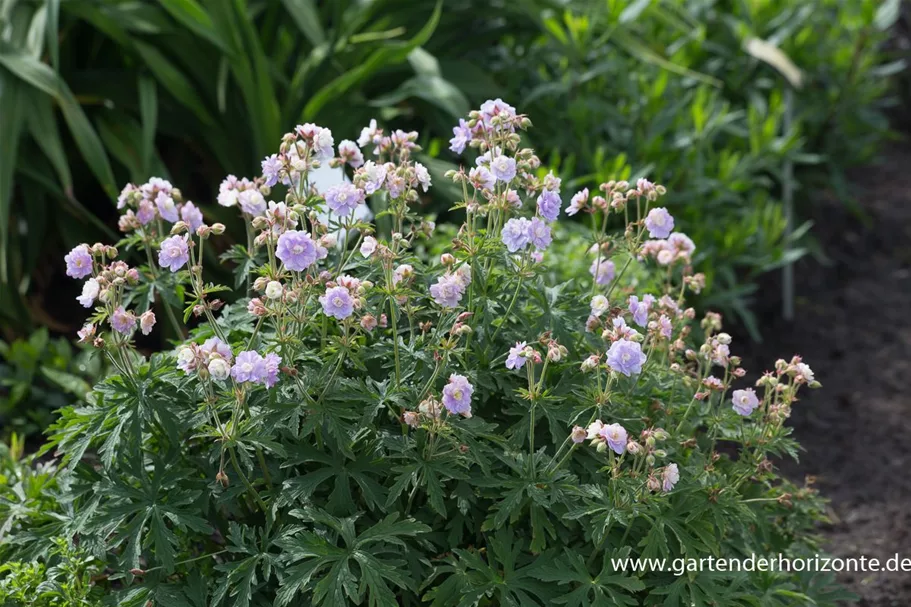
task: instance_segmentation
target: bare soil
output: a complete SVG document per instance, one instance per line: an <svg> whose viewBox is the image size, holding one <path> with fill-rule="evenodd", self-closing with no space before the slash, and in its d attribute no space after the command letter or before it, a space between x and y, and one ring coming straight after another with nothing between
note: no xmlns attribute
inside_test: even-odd
<svg viewBox="0 0 911 607"><path fill-rule="evenodd" d="M842 557L876 556L883 563L897 553L903 558L911 558L911 145L905 144L886 150L880 162L851 174L854 191L867 216L861 220L834 196L823 192L823 201L813 207L814 233L832 263L823 267L811 258L797 263L796 316L793 323L780 320L780 284L772 277L763 292L763 344L754 345L746 363L756 372L773 366L775 359L801 353L824 388L805 392L794 408L791 423L805 451L798 463L781 462L784 472L796 480L813 474L823 495L831 500L831 523L822 529L830 555ZM911 573L853 573L843 573L838 578L861 598L861 607L911 607Z"/></svg>

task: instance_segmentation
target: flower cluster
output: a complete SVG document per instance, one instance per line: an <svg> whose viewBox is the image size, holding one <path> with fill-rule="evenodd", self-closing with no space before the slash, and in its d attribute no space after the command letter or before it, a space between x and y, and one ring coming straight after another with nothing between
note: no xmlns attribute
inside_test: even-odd
<svg viewBox="0 0 911 607"><path fill-rule="evenodd" d="M727 546L725 534L768 537L776 531L753 532L749 525L790 524L787 495L768 458L795 449L784 425L802 387L819 387L812 369L798 357L780 360L752 386L743 385L746 372L720 316L709 312L699 321L685 299L705 287L705 276L693 271L695 247L663 203L664 188L645 179L589 184L563 203L560 178L521 142L530 122L503 100L490 100L455 127L450 150L471 156L464 167L446 174L462 191L451 212L463 222L440 229L419 213L419 201L432 185L429 169L418 162L418 135L369 123L355 140L336 142L329 129L306 123L285 134L254 179L227 177L213 199L238 213L247 237L221 247L222 224L211 224L164 179L126 188L121 198L127 232L122 248L144 259L133 268L111 246L80 244L65 257L67 275L85 282L78 303L95 310L80 336L106 355L125 380L105 387L117 396L71 413L57 441L64 455L94 449L106 460L86 471L101 487L160 482L174 504L198 512L183 526L167 520L168 541L155 541L158 523L123 520L123 497L93 501L100 531L89 538L134 570L130 584L145 584L140 567L160 568L177 591L187 569L176 552L222 552L223 543L275 537L269 557L282 574L257 580L257 598L320 604L321 585L286 574L294 567L311 567L302 545L346 556L336 539L350 534L365 549L356 566L346 568L350 554L316 573L339 587L386 594L382 586L400 562L429 580L441 575L450 589L429 588L426 599L440 603L473 591L456 575L479 538L493 538L526 563L541 554L593 588L605 550L660 550L672 525L698 524L699 538L677 537L682 542ZM152 305L172 323L178 346L146 362L130 340L156 325ZM244 556L230 550L200 577L220 576L217 588L201 581L201 602L214 604L238 586L233 572ZM235 267L233 288L204 281L217 249L220 263ZM409 578L386 601L421 602ZM338 179L324 188L310 173L325 163L335 168ZM135 551L110 530L113 523L136 530ZM379 532L396 539L377 548L364 539ZM519 594L489 596L494 603L523 603ZM487 551L491 570L502 568L498 549ZM128 432L120 432L116 416L132 420ZM411 537L436 527L448 533ZM648 601L645 593L619 602ZM137 401L151 413L136 415Z"/></svg>

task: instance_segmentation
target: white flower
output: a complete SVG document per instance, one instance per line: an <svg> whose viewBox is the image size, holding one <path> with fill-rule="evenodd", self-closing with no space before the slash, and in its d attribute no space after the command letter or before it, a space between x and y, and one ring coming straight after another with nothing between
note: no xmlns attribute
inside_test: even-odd
<svg viewBox="0 0 911 607"><path fill-rule="evenodd" d="M599 436L601 431L604 427L603 422L599 419L588 426L587 431L587 439L593 439Z"/></svg>
<svg viewBox="0 0 911 607"><path fill-rule="evenodd" d="M803 377L807 383L812 383L815 379L814 373L808 364L800 362L796 366L797 372L799 376Z"/></svg>
<svg viewBox="0 0 911 607"><path fill-rule="evenodd" d="M226 360L220 357L214 357L209 363L207 369L212 377L217 380L226 380L230 374L230 366Z"/></svg>
<svg viewBox="0 0 911 607"><path fill-rule="evenodd" d="M227 207L237 206L239 193L237 189L231 189L220 192L217 198L217 202L222 206Z"/></svg>
<svg viewBox="0 0 911 607"><path fill-rule="evenodd" d="M270 281L267 285L265 290L265 294L268 299L274 300L278 299L282 296L283 292L283 287L281 283L277 281Z"/></svg>
<svg viewBox="0 0 911 607"><path fill-rule="evenodd" d="M360 253L366 258L371 256L375 251L377 247L377 239L371 236L366 236L363 241L360 248Z"/></svg>
<svg viewBox="0 0 911 607"><path fill-rule="evenodd" d="M601 295L595 295L590 302L592 314L599 317L605 312L609 309L609 304L608 300L605 296Z"/></svg>
<svg viewBox="0 0 911 607"><path fill-rule="evenodd" d="M84 307L87 308L91 307L95 300L99 296L100 286L96 278L91 278L84 283L81 296L79 296L75 299Z"/></svg>

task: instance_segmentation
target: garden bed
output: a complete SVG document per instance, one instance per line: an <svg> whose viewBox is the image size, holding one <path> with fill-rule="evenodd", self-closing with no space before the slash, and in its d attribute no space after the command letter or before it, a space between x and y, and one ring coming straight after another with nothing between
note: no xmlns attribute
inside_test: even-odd
<svg viewBox="0 0 911 607"><path fill-rule="evenodd" d="M824 389L806 393L794 409L791 421L797 438L805 450L798 464L783 463L786 473L795 478L813 474L823 495L831 500L831 524L824 529L827 551L839 557L873 556L883 561L897 554L911 558L911 488L909 438L911 424L908 388L911 375L911 229L911 147L907 144L890 149L878 164L852 174L853 191L868 215L867 227L831 194L816 207L814 232L832 263L824 268L809 258L798 264L796 321L790 324L779 319L778 284L766 284L767 300L765 342L753 347L747 366L754 373L770 367L778 356L799 353L815 369ZM862 598L862 607L904 606L911 604L911 577L906 573L844 573L839 578Z"/></svg>

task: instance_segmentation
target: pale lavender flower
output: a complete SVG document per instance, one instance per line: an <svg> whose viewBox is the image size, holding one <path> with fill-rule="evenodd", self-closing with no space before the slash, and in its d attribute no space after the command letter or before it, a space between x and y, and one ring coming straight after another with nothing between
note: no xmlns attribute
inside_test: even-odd
<svg viewBox="0 0 911 607"><path fill-rule="evenodd" d="M506 369L521 369L526 362L526 359L524 353L526 346L526 342L517 342L515 346L510 349L505 363Z"/></svg>
<svg viewBox="0 0 911 607"><path fill-rule="evenodd" d="M530 242L538 250L544 250L552 243L551 229L549 225L537 217L533 217L530 221L528 228Z"/></svg>
<svg viewBox="0 0 911 607"><path fill-rule="evenodd" d="M191 231L194 232L203 224L203 216L201 211L191 202L188 202L180 207L180 215L182 220L187 223Z"/></svg>
<svg viewBox="0 0 911 607"><path fill-rule="evenodd" d="M586 438L590 440L599 437L601 432L605 425L603 423L599 418L594 421L587 428L587 434Z"/></svg>
<svg viewBox="0 0 911 607"><path fill-rule="evenodd" d="M606 361L609 367L613 370L627 376L640 373L646 360L646 355L642 352L641 347L638 343L624 339L620 339L612 344L607 353L607 357Z"/></svg>
<svg viewBox="0 0 911 607"><path fill-rule="evenodd" d="M210 358L216 355L228 361L229 363L233 361L233 354L230 346L217 337L209 337L199 348L199 350L206 354Z"/></svg>
<svg viewBox="0 0 911 607"><path fill-rule="evenodd" d="M651 210L648 214L644 222L645 226L648 230L651 238L662 239L668 238L674 227L674 220L665 207L659 207Z"/></svg>
<svg viewBox="0 0 911 607"><path fill-rule="evenodd" d="M143 335L149 335L149 334L156 323L156 319L155 314L150 310L148 310L140 316L139 320L140 324L140 328Z"/></svg>
<svg viewBox="0 0 911 607"><path fill-rule="evenodd" d="M457 274L446 274L438 278L437 283L431 286L429 290L431 295L436 303L445 308L455 308L459 303L463 295L465 287L462 278Z"/></svg>
<svg viewBox="0 0 911 607"><path fill-rule="evenodd" d="M118 197L117 206L118 209L123 209L127 204L134 192L138 192L139 190L135 184L128 183L122 190Z"/></svg>
<svg viewBox="0 0 911 607"><path fill-rule="evenodd" d="M338 146L339 156L341 158L350 166L355 169L364 165L364 157L362 152L355 142L346 139L341 141Z"/></svg>
<svg viewBox="0 0 911 607"><path fill-rule="evenodd" d="M486 167L480 166L482 167L473 167L469 172L469 180L472 185L479 189L494 190L496 183L496 178Z"/></svg>
<svg viewBox="0 0 911 607"><path fill-rule="evenodd" d="M110 318L110 323L113 329L122 334L127 335L131 333L135 326L137 321L136 316L132 313L125 310L123 306L119 306L113 313Z"/></svg>
<svg viewBox="0 0 911 607"><path fill-rule="evenodd" d="M514 159L504 155L500 155L493 159L490 164L489 169L496 179L502 182L507 183L516 177L516 163Z"/></svg>
<svg viewBox="0 0 911 607"><path fill-rule="evenodd" d="M341 183L330 188L325 192L325 197L327 204L331 210L342 217L346 217L352 213L365 199L365 192L350 183Z"/></svg>
<svg viewBox="0 0 911 607"><path fill-rule="evenodd" d="M273 154L264 158L261 163L262 170L262 174L265 179L265 185L270 188L275 186L278 182L280 177L280 173L283 168L283 161L275 154Z"/></svg>
<svg viewBox="0 0 911 607"><path fill-rule="evenodd" d="M427 192L431 184L431 177L427 168L420 163L416 162L414 166L415 176L419 184L421 185L423 192Z"/></svg>
<svg viewBox="0 0 911 607"><path fill-rule="evenodd" d="M191 344L180 347L177 351L177 368L188 374L196 369L199 363L198 348L196 344Z"/></svg>
<svg viewBox="0 0 911 607"><path fill-rule="evenodd" d="M386 186L391 198L398 198L404 194L407 184L404 177L394 172L394 166L392 163L388 163L387 171Z"/></svg>
<svg viewBox="0 0 911 607"><path fill-rule="evenodd" d="M90 308L99 294L100 290L100 286L98 282L95 278L91 278L84 283L81 295L76 298L81 305L86 308Z"/></svg>
<svg viewBox="0 0 911 607"><path fill-rule="evenodd" d="M651 306L655 299L652 295L645 295L640 303L638 296L632 295L629 298L629 310L635 323L642 327L646 327L648 315Z"/></svg>
<svg viewBox="0 0 911 607"><path fill-rule="evenodd" d="M381 132L377 126L377 122L375 119L371 119L368 127L363 127L356 143L362 148L370 143L376 143L380 137L379 133Z"/></svg>
<svg viewBox="0 0 911 607"><path fill-rule="evenodd" d="M235 381L239 383L260 383L266 378L267 374L266 363L262 356L254 351L243 351L238 354L237 359L231 370L231 374Z"/></svg>
<svg viewBox="0 0 911 607"><path fill-rule="evenodd" d="M672 490L679 480L680 476L678 467L676 463L671 463L664 467L662 475L662 490L666 493Z"/></svg>
<svg viewBox="0 0 911 607"><path fill-rule="evenodd" d="M471 267L468 263L464 263L456 269L454 274L461 284L463 288L467 288L467 286L471 284L472 280Z"/></svg>
<svg viewBox="0 0 911 607"><path fill-rule="evenodd" d="M348 317L353 313L354 303L349 292L345 287L337 286L338 287L329 288L324 295L318 298L326 315L342 320Z"/></svg>
<svg viewBox="0 0 911 607"><path fill-rule="evenodd" d="M304 271L315 262L319 256L316 244L307 232L290 230L279 236L276 249L276 255L283 263L286 268L293 271Z"/></svg>
<svg viewBox="0 0 911 607"><path fill-rule="evenodd" d="M364 239L360 247L360 253L366 258L371 256L376 250L378 243L375 237L371 236L364 237Z"/></svg>
<svg viewBox="0 0 911 607"><path fill-rule="evenodd" d="M637 331L627 325L624 318L620 317L617 317L612 320L613 331L614 335L617 339L623 339L630 340L639 335Z"/></svg>
<svg viewBox="0 0 911 607"><path fill-rule="evenodd" d="M66 275L72 278L80 279L92 274L93 268L93 259L87 244L80 244L72 249L64 258L66 265Z"/></svg>
<svg viewBox="0 0 911 607"><path fill-rule="evenodd" d="M489 128L493 127L510 132L514 132L514 128L511 122L516 116L516 108L498 98L494 100L489 100L483 103L480 109L481 116L484 124ZM494 126L494 117L499 117L499 124Z"/></svg>
<svg viewBox="0 0 911 607"><path fill-rule="evenodd" d="M457 374L450 375L448 384L444 387L442 400L445 408L452 414L460 414L467 417L471 416L471 399L474 388L465 376Z"/></svg>
<svg viewBox="0 0 911 607"><path fill-rule="evenodd" d="M155 203L160 216L165 220L172 223L176 222L180 219L179 216L177 207L172 197L167 193L163 191L159 191L155 199Z"/></svg>
<svg viewBox="0 0 911 607"><path fill-rule="evenodd" d="M538 211L543 217L549 221L554 221L558 218L561 208L561 199L559 193L549 190L544 190L539 196L537 200L537 205Z"/></svg>
<svg viewBox="0 0 911 607"><path fill-rule="evenodd" d="M524 218L512 218L507 221L502 230L501 239L509 252L514 253L526 247L530 240L530 223L528 219Z"/></svg>
<svg viewBox="0 0 911 607"><path fill-rule="evenodd" d="M217 201L220 206L231 207L236 205L238 201L238 197L240 190L238 189L239 181L237 177L233 175L228 175L221 183L219 187L219 193L217 197Z"/></svg>
<svg viewBox="0 0 911 607"><path fill-rule="evenodd" d="M742 416L749 416L759 405L759 401L753 389L749 388L745 389L732 391L732 406L735 412Z"/></svg>
<svg viewBox="0 0 911 607"><path fill-rule="evenodd" d="M606 442L609 448L617 454L622 455L626 450L628 439L627 431L619 424L615 423L603 426L600 430L599 434Z"/></svg>
<svg viewBox="0 0 911 607"><path fill-rule="evenodd" d="M265 373L263 378L263 382L266 388L270 388L277 383L281 363L281 359L276 353L269 353L264 357Z"/></svg>
<svg viewBox="0 0 911 607"><path fill-rule="evenodd" d="M267 207L265 199L261 192L255 188L250 188L239 193L237 200L243 212L251 216L258 216L264 213Z"/></svg>
<svg viewBox="0 0 911 607"><path fill-rule="evenodd" d="M189 261L189 251L187 241L184 235L174 235L162 241L159 253L159 263L162 267L166 267L172 272L176 272Z"/></svg>
<svg viewBox="0 0 911 607"><path fill-rule="evenodd" d="M615 278L615 265L611 260L606 260L599 256L598 258L593 261L589 271L594 278L596 284L603 285L609 284Z"/></svg>
<svg viewBox="0 0 911 607"><path fill-rule="evenodd" d="M459 125L452 128L453 136L450 140L450 150L457 154L461 154L471 139L471 132L467 122L463 119L460 118Z"/></svg>
<svg viewBox="0 0 911 607"><path fill-rule="evenodd" d="M673 232L667 239L667 244L680 254L681 253L687 257L691 256L694 252L696 248L694 243L686 234L678 232Z"/></svg>
<svg viewBox="0 0 911 607"><path fill-rule="evenodd" d="M79 338L79 343L87 343L94 337L96 330L95 325L91 323L86 323L81 329L77 331L77 335Z"/></svg>
<svg viewBox="0 0 911 607"><path fill-rule="evenodd" d="M404 280L410 279L414 274L414 269L412 265L408 264L403 264L396 267L393 272L393 284L397 285Z"/></svg>
<svg viewBox="0 0 911 607"><path fill-rule="evenodd" d="M569 205L566 210L566 214L569 216L574 216L587 204L589 197L589 188L585 188L575 194L574 194Z"/></svg>
<svg viewBox="0 0 911 607"><path fill-rule="evenodd" d="M326 160L332 158L334 154L334 147L335 145L333 135L330 129L323 127L316 127L318 130L314 142L319 158Z"/></svg>
<svg viewBox="0 0 911 607"><path fill-rule="evenodd" d="M364 186L365 194L371 195L382 187L385 180L387 171L385 165L377 164L373 160L368 160L361 169L366 179Z"/></svg>
<svg viewBox="0 0 911 607"><path fill-rule="evenodd" d="M545 190L553 192L559 194L560 192L562 182L561 178L554 175L552 171L545 176L543 181L543 185Z"/></svg>
<svg viewBox="0 0 911 607"><path fill-rule="evenodd" d="M670 339L672 335L672 325L671 321L667 315L662 314L659 318L658 322L660 335L668 339Z"/></svg>
<svg viewBox="0 0 911 607"><path fill-rule="evenodd" d="M136 213L136 217L140 224L140 225L144 226L154 220L156 215L156 207L151 201L145 200L141 200L138 205Z"/></svg>

